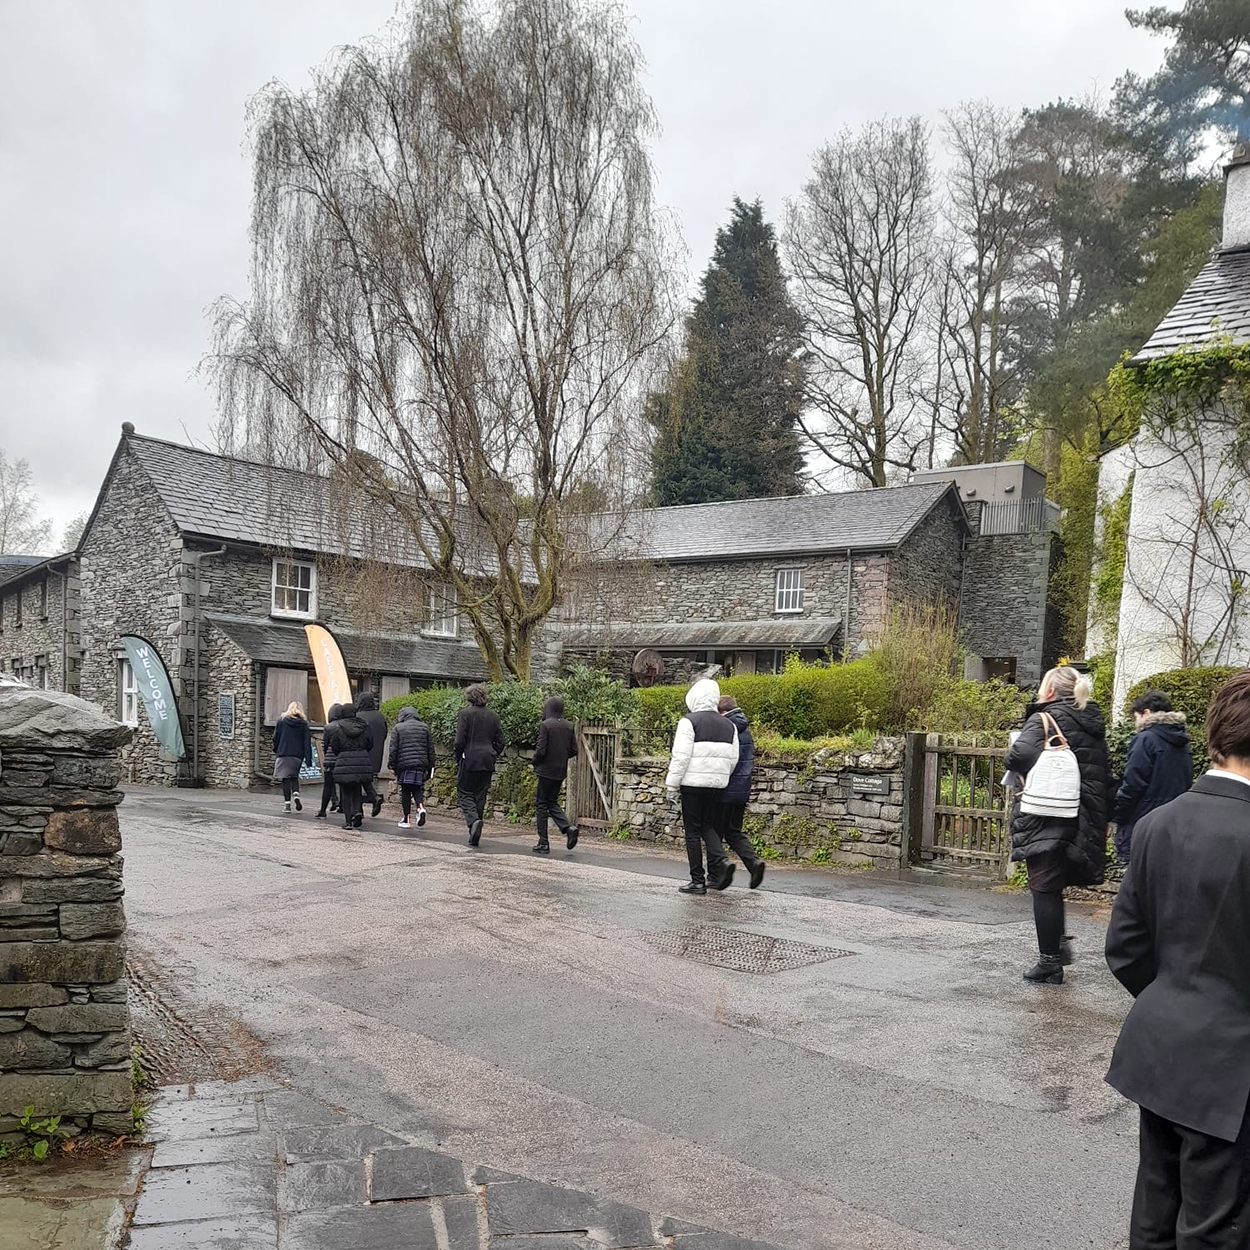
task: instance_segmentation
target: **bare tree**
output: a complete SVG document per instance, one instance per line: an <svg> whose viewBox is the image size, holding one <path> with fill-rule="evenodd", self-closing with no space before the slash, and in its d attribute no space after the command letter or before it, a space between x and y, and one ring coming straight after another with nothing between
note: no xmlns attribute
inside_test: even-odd
<svg viewBox="0 0 1250 1250"><path fill-rule="evenodd" d="M885 486L890 469L912 469L928 434L916 383L923 366L921 340L932 267L932 179L927 127L917 118L874 121L855 134L847 130L816 154L813 173L797 202L788 204L786 238L797 303L806 320L810 371L810 398L818 411L802 425L810 441L830 462L871 486Z"/></svg>
<svg viewBox="0 0 1250 1250"><path fill-rule="evenodd" d="M24 459L9 460L3 450L0 450L0 554L18 555L47 554L52 540L52 524L50 520L41 520L38 515L39 501L32 487L32 478L29 463Z"/></svg>
<svg viewBox="0 0 1250 1250"><path fill-rule="evenodd" d="M1011 331L1009 308L1028 233L1028 205L1017 184L1015 142L1018 121L1012 113L983 102L966 102L947 112L944 130L951 163L947 179L946 224L949 261L945 278L952 290L943 338L953 371L950 380L953 405L943 421L954 442L956 459L964 464L997 460L1012 438L1011 411L1020 390L1008 349Z"/></svg>
<svg viewBox="0 0 1250 1250"><path fill-rule="evenodd" d="M224 437L298 462L296 444L312 442L375 511L396 517L418 560L451 585L492 675L528 676L535 635L560 598L565 573L592 543L588 501L620 508L638 488L631 456L645 444L641 413L654 361L674 322L669 260L647 144L657 125L621 9L573 0L505 0L489 12L459 0L417 0L391 42L346 49L306 94L272 84L254 102L255 190L251 303L220 303L217 355Z"/></svg>

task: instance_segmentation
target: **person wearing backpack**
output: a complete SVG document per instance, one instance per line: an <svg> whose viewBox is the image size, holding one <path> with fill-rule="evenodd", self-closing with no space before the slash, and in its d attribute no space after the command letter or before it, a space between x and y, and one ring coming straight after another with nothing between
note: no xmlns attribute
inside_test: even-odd
<svg viewBox="0 0 1250 1250"><path fill-rule="evenodd" d="M1090 698L1089 678L1066 666L1050 670L1041 681L1038 701L1028 707L1025 725L1007 755L1006 768L1019 777L1010 820L1012 860L1025 862L1032 899L1039 951L1038 963L1023 974L1025 979L1033 983L1062 984L1071 953L1066 940L1063 889L1068 885L1093 885L1104 879L1110 779L1103 712Z"/></svg>

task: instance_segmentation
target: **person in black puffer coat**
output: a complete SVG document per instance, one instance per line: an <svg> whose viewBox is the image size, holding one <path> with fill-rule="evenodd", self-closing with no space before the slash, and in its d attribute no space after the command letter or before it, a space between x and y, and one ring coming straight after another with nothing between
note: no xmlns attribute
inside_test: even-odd
<svg viewBox="0 0 1250 1250"><path fill-rule="evenodd" d="M1104 876L1110 778L1103 714L1097 704L1089 700L1090 680L1069 666L1048 671L1041 684L1038 702L1029 706L1023 731L1008 752L1005 766L1019 778L1011 815L1012 860L1025 862L1032 896L1040 959L1024 976L1032 982L1062 984L1064 964L1072 961L1066 944L1063 893L1065 886L1099 884ZM1049 713L1066 739L1080 767L1080 797L1077 817L1063 818L1021 812L1020 800L1024 779L1042 755L1045 736L1041 713Z"/></svg>
<svg viewBox="0 0 1250 1250"><path fill-rule="evenodd" d="M373 783L381 771L388 730L385 718L378 709L378 700L374 693L366 691L360 694L356 701L357 715L368 726L373 745L370 750L373 774L362 786L363 797L372 803L371 815L377 818L384 803Z"/></svg>
<svg viewBox="0 0 1250 1250"><path fill-rule="evenodd" d="M426 819L423 797L424 786L435 765L435 749L429 729L414 707L408 706L400 709L391 738L388 763L400 787L403 818L399 824L400 828L411 828L411 808L414 798L417 804L417 826L423 826Z"/></svg>
<svg viewBox="0 0 1250 1250"><path fill-rule="evenodd" d="M732 696L721 696L718 703L719 712L733 723L738 733L739 753L738 762L724 790L718 792L719 807L718 830L722 843L729 845L738 855L750 875L750 889L756 889L762 882L766 864L756 853L743 828L746 809L749 800L755 760L755 748L752 734L746 717Z"/></svg>
<svg viewBox="0 0 1250 1250"><path fill-rule="evenodd" d="M331 728L342 715L342 706L334 703L327 712L326 725L322 740L322 762L323 782L320 808L316 814L317 818L326 819L327 810L338 812L339 808L334 775L334 755L331 743Z"/></svg>
<svg viewBox="0 0 1250 1250"><path fill-rule="evenodd" d="M362 823L361 788L373 778L372 752L373 740L368 725L358 717L354 704L342 705L340 718L327 730L327 750L333 752L335 780L339 788L341 808L344 816L344 829L359 829Z"/></svg>

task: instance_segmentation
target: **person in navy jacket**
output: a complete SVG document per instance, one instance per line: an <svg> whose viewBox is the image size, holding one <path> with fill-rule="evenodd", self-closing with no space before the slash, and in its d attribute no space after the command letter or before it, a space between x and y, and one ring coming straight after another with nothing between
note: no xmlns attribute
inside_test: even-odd
<svg viewBox="0 0 1250 1250"><path fill-rule="evenodd" d="M1193 767L1185 714L1173 711L1169 696L1160 690L1151 690L1140 696L1131 706L1138 729L1130 745L1124 775L1115 799L1114 819L1116 823L1115 844L1117 858L1122 864L1130 860L1133 827L1145 815L1186 792L1193 782Z"/></svg>
<svg viewBox="0 0 1250 1250"><path fill-rule="evenodd" d="M755 852L750 840L743 831L746 808L750 798L755 756L755 746L746 716L732 696L725 695L719 699L718 710L737 729L739 748L738 762L724 790L719 792L718 831L723 843L727 843L739 857L749 874L751 890L759 887L764 877L765 863Z"/></svg>

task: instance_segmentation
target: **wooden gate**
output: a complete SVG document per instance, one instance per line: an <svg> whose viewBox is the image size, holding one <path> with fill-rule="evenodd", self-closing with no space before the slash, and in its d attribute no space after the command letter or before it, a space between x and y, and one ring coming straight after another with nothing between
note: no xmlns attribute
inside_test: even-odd
<svg viewBox="0 0 1250 1250"><path fill-rule="evenodd" d="M1010 793L1002 784L1006 745L964 745L935 734L924 735L924 755L919 852L920 861L1005 869L1010 849L1009 823Z"/></svg>
<svg viewBox="0 0 1250 1250"><path fill-rule="evenodd" d="M571 788L572 810L569 816L580 825L597 828L610 828L614 822L614 775L619 746L619 726L579 722L576 728L578 751L574 768Z"/></svg>

